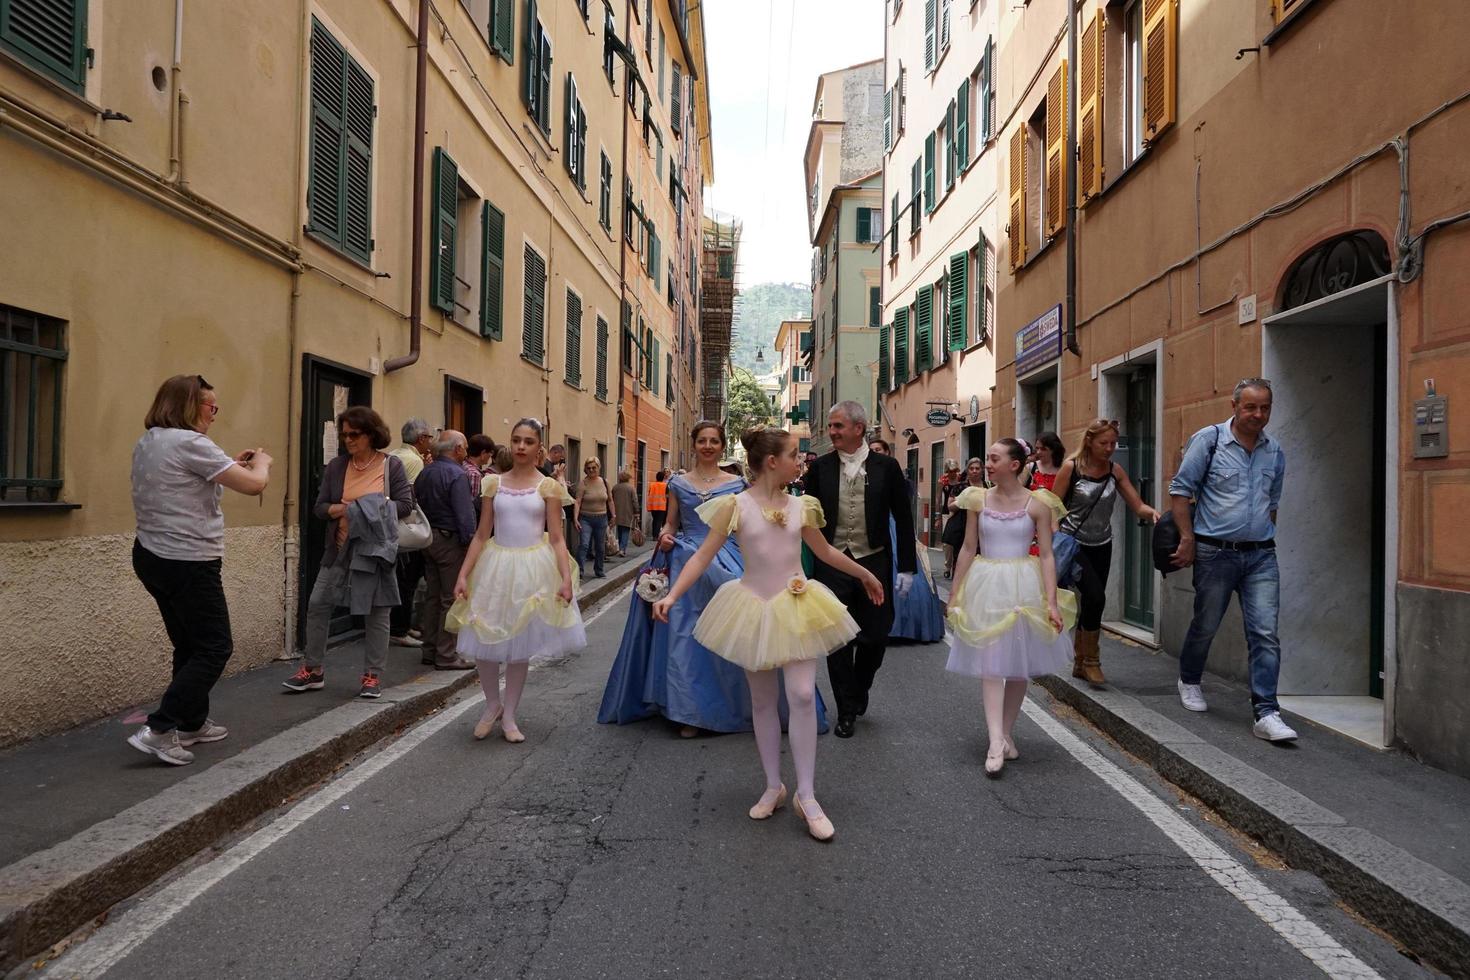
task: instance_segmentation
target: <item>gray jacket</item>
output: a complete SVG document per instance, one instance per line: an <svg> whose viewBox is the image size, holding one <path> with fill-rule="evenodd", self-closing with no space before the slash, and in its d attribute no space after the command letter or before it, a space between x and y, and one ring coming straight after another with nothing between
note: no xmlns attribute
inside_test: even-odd
<svg viewBox="0 0 1470 980"><path fill-rule="evenodd" d="M396 503L376 493L353 500L348 506L349 534L346 544L348 561L345 595L340 602L354 615L367 615L375 607L392 607L401 604L396 575L398 519Z"/></svg>
<svg viewBox="0 0 1470 980"><path fill-rule="evenodd" d="M330 518L328 511L331 506L341 501L344 490L346 470L351 457L343 453L327 464L314 509L315 516L328 523L325 538L325 549L322 560L322 567L329 567L336 562L338 555L336 540L336 521ZM387 495L397 507L398 519L406 518L412 510L414 500L413 489L401 461L394 457L388 456Z"/></svg>

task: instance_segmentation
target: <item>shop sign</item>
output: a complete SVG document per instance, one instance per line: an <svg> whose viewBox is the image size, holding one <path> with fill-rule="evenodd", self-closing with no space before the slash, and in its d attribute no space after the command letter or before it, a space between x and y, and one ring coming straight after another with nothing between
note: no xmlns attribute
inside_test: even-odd
<svg viewBox="0 0 1470 980"><path fill-rule="evenodd" d="M1061 328L1061 303L1019 330L1016 339L1015 373L1020 377L1059 358L1061 354L1062 339Z"/></svg>
<svg viewBox="0 0 1470 980"><path fill-rule="evenodd" d="M948 425L952 420L952 414L950 410L939 408L929 410L926 416L926 421L929 426L936 427Z"/></svg>

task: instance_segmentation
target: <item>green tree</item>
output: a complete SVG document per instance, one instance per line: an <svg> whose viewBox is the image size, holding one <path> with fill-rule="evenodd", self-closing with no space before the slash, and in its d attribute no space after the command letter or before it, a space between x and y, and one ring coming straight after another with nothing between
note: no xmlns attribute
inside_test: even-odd
<svg viewBox="0 0 1470 980"><path fill-rule="evenodd" d="M727 401L726 428L731 440L737 440L743 432L756 426L773 424L775 419L775 407L766 393L759 385L751 372L741 367L734 367L728 384Z"/></svg>

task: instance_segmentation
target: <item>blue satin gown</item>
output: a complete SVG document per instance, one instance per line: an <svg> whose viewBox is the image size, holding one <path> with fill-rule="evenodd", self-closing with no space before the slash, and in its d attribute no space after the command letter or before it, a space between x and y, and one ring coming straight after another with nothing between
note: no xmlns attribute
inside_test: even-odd
<svg viewBox="0 0 1470 980"><path fill-rule="evenodd" d="M602 723L626 724L658 715L680 724L725 734L753 730L748 686L742 669L699 644L693 637L693 626L718 587L744 574L741 556L733 534L718 551L703 577L672 607L667 625L653 620L650 605L634 592L621 643L608 679L597 719ZM667 567L671 585L706 538L708 529L695 510L706 500L743 491L747 485L743 480L730 482L709 493L701 493L680 475L668 481L668 492L677 499L679 529L672 549L667 554L655 553L654 565ZM819 729L826 731L825 709L819 692L817 706ZM783 694L781 709L784 721L786 708Z"/></svg>
<svg viewBox="0 0 1470 980"><path fill-rule="evenodd" d="M889 635L890 639L901 639L914 642L929 643L941 641L945 634L944 605L923 566L924 556L919 554L920 567L915 574L908 596L900 596L897 591L897 564L894 565L894 579L889 588L894 588L895 620ZM891 554L897 556L896 522L890 517ZM916 548L923 549L922 543L916 543Z"/></svg>

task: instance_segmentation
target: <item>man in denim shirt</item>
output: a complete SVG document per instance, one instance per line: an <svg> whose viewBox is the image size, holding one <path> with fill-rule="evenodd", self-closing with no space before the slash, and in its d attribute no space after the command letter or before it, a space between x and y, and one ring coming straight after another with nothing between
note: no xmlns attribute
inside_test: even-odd
<svg viewBox="0 0 1470 980"><path fill-rule="evenodd" d="M1274 742L1294 741L1298 735L1281 718L1276 695L1280 663L1278 624L1280 584L1274 537L1286 466L1283 449L1264 432L1271 415L1272 395L1269 380L1248 378L1235 385L1232 402L1233 416L1229 421L1202 429L1190 439L1182 464L1169 486L1172 512L1180 532L1180 544L1172 559L1177 568L1193 564L1194 614L1180 657L1179 696L1187 710L1207 710L1200 683L1210 646L1234 593L1239 594L1249 654L1249 675L1255 736Z"/></svg>

